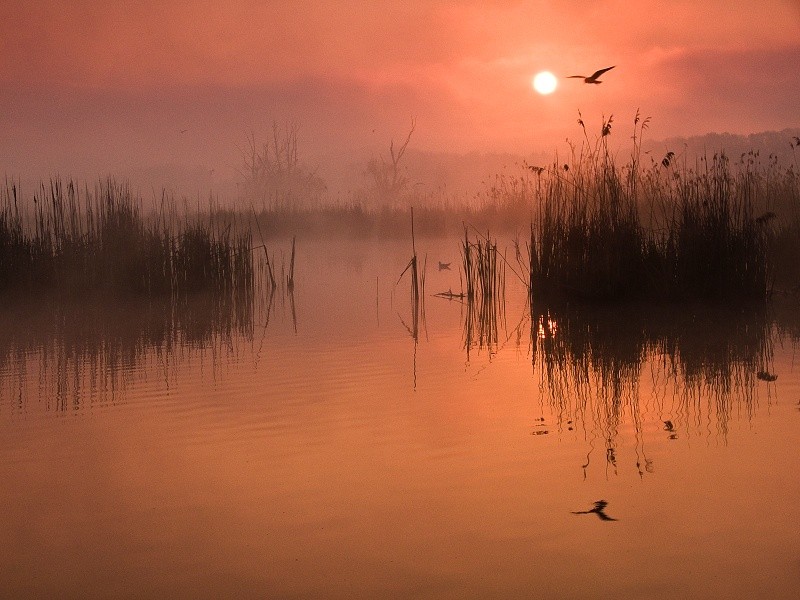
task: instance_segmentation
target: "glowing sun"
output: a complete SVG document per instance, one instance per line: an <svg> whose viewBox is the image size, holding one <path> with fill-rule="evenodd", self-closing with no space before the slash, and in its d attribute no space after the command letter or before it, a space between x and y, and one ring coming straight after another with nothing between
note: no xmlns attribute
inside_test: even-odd
<svg viewBox="0 0 800 600"><path fill-rule="evenodd" d="M535 75L532 81L533 88L540 94L545 95L553 93L557 86L557 79L550 71L542 71Z"/></svg>

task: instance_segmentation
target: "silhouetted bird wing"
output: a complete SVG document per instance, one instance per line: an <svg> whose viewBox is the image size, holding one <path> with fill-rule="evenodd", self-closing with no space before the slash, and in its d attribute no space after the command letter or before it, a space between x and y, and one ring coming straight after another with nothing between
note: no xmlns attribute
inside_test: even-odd
<svg viewBox="0 0 800 600"><path fill-rule="evenodd" d="M602 511L608 504L605 500L601 500L594 503L594 511Z"/></svg>
<svg viewBox="0 0 800 600"><path fill-rule="evenodd" d="M572 75L574 76L569 76L566 78L578 78L585 79L586 77L582 75Z"/></svg>
<svg viewBox="0 0 800 600"><path fill-rule="evenodd" d="M589 79L595 80L601 76L601 75L610 70L616 67L614 66L616 65L607 68L601 69L592 74Z"/></svg>

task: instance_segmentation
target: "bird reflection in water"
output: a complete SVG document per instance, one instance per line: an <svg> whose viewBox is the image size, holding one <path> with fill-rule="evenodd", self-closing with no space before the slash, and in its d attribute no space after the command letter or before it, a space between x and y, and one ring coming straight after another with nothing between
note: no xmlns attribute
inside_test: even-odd
<svg viewBox="0 0 800 600"><path fill-rule="evenodd" d="M664 421L664 430L670 433L669 439L677 439L677 433L674 425L671 420L666 420L668 421Z"/></svg>
<svg viewBox="0 0 800 600"><path fill-rule="evenodd" d="M594 503L594 507L592 509L585 511L570 511L574 514L596 514L601 520L606 521L617 521L617 519L610 517L605 513L605 509L608 504L606 500L599 500Z"/></svg>

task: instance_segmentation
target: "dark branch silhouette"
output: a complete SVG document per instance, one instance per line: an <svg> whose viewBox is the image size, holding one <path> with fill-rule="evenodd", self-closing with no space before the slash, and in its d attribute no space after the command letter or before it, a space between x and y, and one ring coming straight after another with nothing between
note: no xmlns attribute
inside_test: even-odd
<svg viewBox="0 0 800 600"><path fill-rule="evenodd" d="M598 70L590 76L578 75L568 76L568 78L580 78L584 80L584 83L591 84L600 84L599 77L606 72L616 67L612 66L610 67Z"/></svg>
<svg viewBox="0 0 800 600"><path fill-rule="evenodd" d="M616 521L617 519L609 517L604 510L608 503L604 500L599 500L594 503L594 507L587 511L570 511L574 514L589 514L593 513L597 515L601 520L608 521Z"/></svg>

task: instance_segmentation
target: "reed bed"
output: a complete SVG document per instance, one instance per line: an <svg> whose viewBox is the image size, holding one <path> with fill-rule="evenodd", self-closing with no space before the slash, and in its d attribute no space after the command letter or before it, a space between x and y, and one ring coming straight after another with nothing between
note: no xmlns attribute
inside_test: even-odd
<svg viewBox="0 0 800 600"><path fill-rule="evenodd" d="M110 180L98 184L94 189L80 188L72 180L65 184L57 179L41 186L26 203L13 183L0 190L0 291L56 290L69 293L81 293L91 291L150 296L183 295L206 291L231 293L249 290L253 284L253 263L251 234L236 227L216 225L212 211L207 218L190 219L188 215L178 216L174 202L162 197L161 210L148 219L143 215L140 199L134 197L128 187Z"/></svg>
<svg viewBox="0 0 800 600"><path fill-rule="evenodd" d="M483 239L470 240L468 230L465 226L463 239L461 246L462 268L465 288L464 295L466 310L464 325L464 342L468 355L472 347L485 348L492 352L498 347L499 331L504 319L505 287L505 259L498 249L496 241L492 240L488 232Z"/></svg>
<svg viewBox="0 0 800 600"><path fill-rule="evenodd" d="M630 162L620 168L606 145L612 120L604 122L602 135L593 146L587 140L579 152L574 150L571 163L535 170L541 182L536 191L537 209L531 222L529 256L531 294L584 299L594 301L688 299L727 300L766 299L772 291L776 275L776 257L799 249L798 236L784 235L782 247L775 238L786 218L777 218L778 204L793 196L796 211L800 177L790 169L781 175L772 166L759 170L753 158L744 157L735 167L723 153L700 159L694 167L678 164L673 152L643 169L636 149Z"/></svg>

